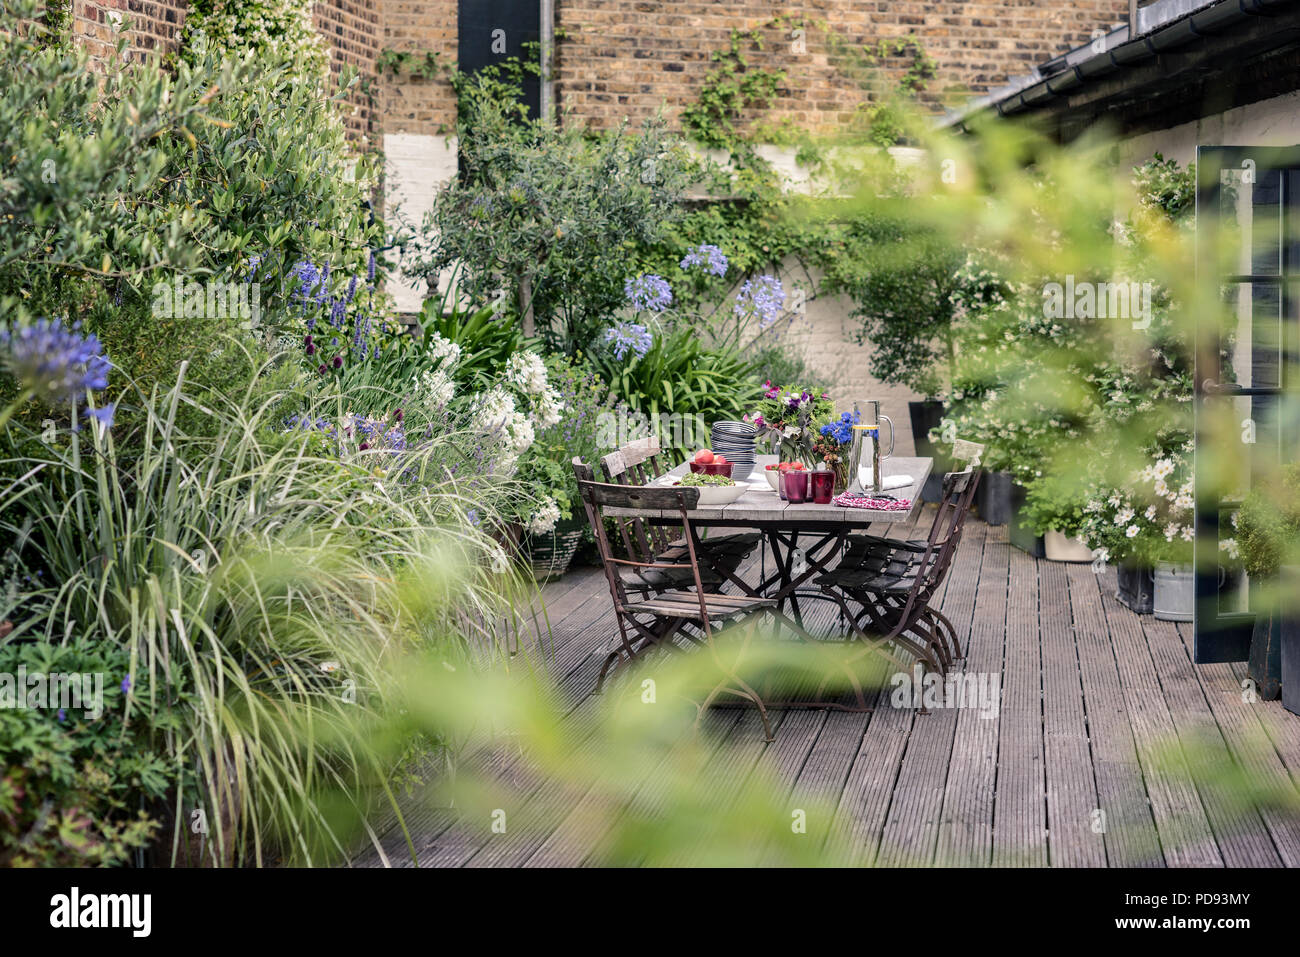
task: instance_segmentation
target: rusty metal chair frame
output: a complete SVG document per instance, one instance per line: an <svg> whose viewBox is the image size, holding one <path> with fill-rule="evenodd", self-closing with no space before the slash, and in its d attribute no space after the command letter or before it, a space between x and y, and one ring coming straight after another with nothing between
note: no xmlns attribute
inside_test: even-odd
<svg viewBox="0 0 1300 957"><path fill-rule="evenodd" d="M682 651L673 641L679 636L696 645L706 646L726 675L699 706L700 716L720 695L728 694L750 701L758 708L768 742L773 740L767 709L761 697L734 670L723 665L712 642L716 622L749 617L772 608L775 603L766 599L705 592L688 513L698 503L699 491L693 488L645 488L579 479L579 491L593 527L618 625L621 646L608 654L600 671L595 691L600 694L607 678L621 667L641 659L651 650ZM622 569L679 568L682 563L615 558L604 524L603 509L607 507L676 510L680 515L694 588L664 592L632 601L622 573ZM694 626L699 634L692 634L687 627Z"/></svg>
<svg viewBox="0 0 1300 957"><path fill-rule="evenodd" d="M867 535L855 536L842 566L817 580L824 591L840 604L851 636L863 644L862 654L878 653L907 670L912 666L884 647L891 644L907 651L927 669L943 674L962 653L953 623L930 605L951 566L981 473L973 469L945 475L941 500L927 539L906 541Z"/></svg>

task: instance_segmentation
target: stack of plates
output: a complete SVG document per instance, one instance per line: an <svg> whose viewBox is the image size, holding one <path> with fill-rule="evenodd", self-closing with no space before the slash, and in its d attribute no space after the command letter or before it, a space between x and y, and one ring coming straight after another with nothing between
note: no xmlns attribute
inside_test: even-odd
<svg viewBox="0 0 1300 957"><path fill-rule="evenodd" d="M722 454L726 459L734 464L732 479L739 482L748 478L754 468L756 427L748 423L736 421L719 421L713 425L711 435L713 452Z"/></svg>

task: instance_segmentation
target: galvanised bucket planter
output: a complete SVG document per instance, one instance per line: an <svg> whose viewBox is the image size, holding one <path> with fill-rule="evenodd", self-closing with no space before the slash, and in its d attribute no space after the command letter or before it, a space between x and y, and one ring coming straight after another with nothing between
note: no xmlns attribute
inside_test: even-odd
<svg viewBox="0 0 1300 957"><path fill-rule="evenodd" d="M1194 575L1191 567L1160 562L1154 571L1153 613L1156 618L1161 620L1181 622L1189 622L1193 620L1194 601Z"/></svg>

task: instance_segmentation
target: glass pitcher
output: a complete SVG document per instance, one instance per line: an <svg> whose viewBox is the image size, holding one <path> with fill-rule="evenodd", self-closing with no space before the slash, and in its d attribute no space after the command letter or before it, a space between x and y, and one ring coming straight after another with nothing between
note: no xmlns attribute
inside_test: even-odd
<svg viewBox="0 0 1300 957"><path fill-rule="evenodd" d="M849 457L850 481L846 494L859 495L882 492L882 460L893 454L895 434L892 420L880 413L881 402L877 400L861 400L854 403L856 422L853 426L853 440ZM882 452L880 438L880 425L881 421L888 423L890 432L888 449Z"/></svg>

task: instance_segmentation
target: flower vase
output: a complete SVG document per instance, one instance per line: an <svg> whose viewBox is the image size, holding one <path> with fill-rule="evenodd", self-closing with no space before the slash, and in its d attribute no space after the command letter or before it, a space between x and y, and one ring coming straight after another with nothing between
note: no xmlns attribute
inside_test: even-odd
<svg viewBox="0 0 1300 957"><path fill-rule="evenodd" d="M849 478L849 473L847 461L842 458L831 466L834 474L834 495L838 496L842 494L847 490Z"/></svg>

